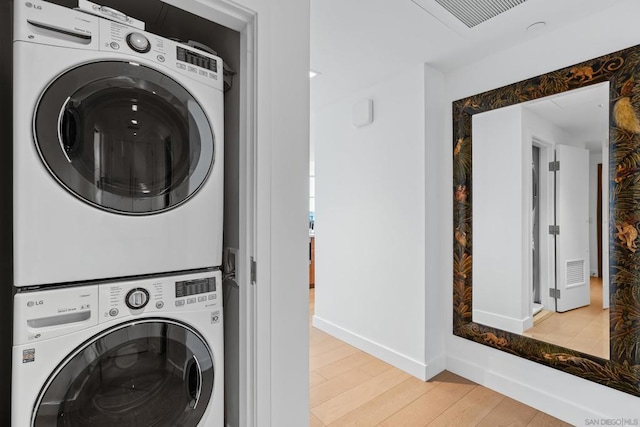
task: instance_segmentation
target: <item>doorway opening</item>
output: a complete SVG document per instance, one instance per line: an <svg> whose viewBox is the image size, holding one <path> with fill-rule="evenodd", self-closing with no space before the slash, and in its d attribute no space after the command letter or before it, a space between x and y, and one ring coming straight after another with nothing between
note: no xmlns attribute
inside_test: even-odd
<svg viewBox="0 0 640 427"><path fill-rule="evenodd" d="M541 297L540 268L540 181L539 177L540 173L540 148L532 144L532 210L531 214L532 220L532 245L531 249L532 255L532 288L533 314L534 316L543 309Z"/></svg>

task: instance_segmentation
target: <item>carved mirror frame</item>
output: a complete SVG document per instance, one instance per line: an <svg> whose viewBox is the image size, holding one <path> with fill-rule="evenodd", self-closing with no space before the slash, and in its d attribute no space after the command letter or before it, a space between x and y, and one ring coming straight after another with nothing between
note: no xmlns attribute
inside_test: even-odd
<svg viewBox="0 0 640 427"><path fill-rule="evenodd" d="M640 226L640 45L453 102L453 323L453 335L495 348L636 396L640 396L640 247L636 248ZM533 100L606 81L610 81L609 110L609 153L610 223L609 227L610 267L610 356L609 360L484 325L472 322L472 235L472 115Z"/></svg>

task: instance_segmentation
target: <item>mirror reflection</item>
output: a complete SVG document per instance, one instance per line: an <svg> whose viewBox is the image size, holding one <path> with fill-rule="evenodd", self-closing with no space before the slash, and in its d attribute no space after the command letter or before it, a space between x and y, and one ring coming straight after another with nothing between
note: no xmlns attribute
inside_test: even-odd
<svg viewBox="0 0 640 427"><path fill-rule="evenodd" d="M472 115L473 199L473 321L604 358L609 359L608 199L609 82L541 99Z"/></svg>

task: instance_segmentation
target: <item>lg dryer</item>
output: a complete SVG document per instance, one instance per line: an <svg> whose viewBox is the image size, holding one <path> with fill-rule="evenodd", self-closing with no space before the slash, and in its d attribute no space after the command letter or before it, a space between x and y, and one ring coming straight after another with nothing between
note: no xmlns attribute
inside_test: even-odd
<svg viewBox="0 0 640 427"><path fill-rule="evenodd" d="M221 265L223 212L223 66L220 58L144 31L61 6L35 0L15 4L14 73L14 229L15 285L19 287L188 270Z"/></svg>

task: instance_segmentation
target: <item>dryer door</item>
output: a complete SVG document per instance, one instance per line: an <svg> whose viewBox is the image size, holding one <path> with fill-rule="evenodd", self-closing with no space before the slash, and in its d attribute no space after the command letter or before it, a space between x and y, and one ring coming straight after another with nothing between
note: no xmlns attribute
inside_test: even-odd
<svg viewBox="0 0 640 427"><path fill-rule="evenodd" d="M195 427L203 416L214 392L214 361L210 350L204 339L195 331L183 324L165 319L146 319L122 324L95 337L72 353L51 376L42 391L33 412L31 425L35 427L51 427L176 426Z"/></svg>
<svg viewBox="0 0 640 427"><path fill-rule="evenodd" d="M159 71L139 64L121 61L104 61L81 65L59 76L44 91L38 103L34 117L34 133L37 149L48 170L62 186L87 203L106 210L124 214L141 215L161 212L179 205L194 195L207 179L214 162L214 135L204 110L190 93L177 82Z"/></svg>

